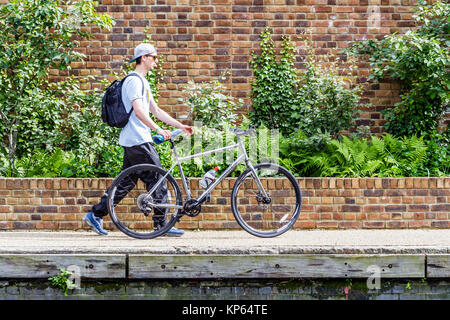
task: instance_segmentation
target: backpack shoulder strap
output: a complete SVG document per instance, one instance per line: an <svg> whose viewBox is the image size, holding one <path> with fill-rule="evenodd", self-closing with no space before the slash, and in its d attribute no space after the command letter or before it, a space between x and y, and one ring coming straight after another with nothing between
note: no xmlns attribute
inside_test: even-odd
<svg viewBox="0 0 450 320"><path fill-rule="evenodd" d="M142 84L142 95L144 95L145 85L143 80L142 79L137 73L133 72L132 72L123 79L124 80L130 76L138 77L140 80Z"/></svg>
<svg viewBox="0 0 450 320"><path fill-rule="evenodd" d="M122 82L126 80L125 79L129 77L129 76L133 76L139 78L141 80L142 86L142 95L144 95L145 87L144 81L142 79L137 73L133 72L129 74L124 78L123 77ZM134 110L132 106L131 109L129 113L130 116L133 111Z"/></svg>

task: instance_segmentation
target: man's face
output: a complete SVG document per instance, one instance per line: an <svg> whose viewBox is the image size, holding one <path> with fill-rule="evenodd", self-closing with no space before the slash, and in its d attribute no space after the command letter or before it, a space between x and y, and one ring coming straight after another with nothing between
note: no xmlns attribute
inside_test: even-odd
<svg viewBox="0 0 450 320"><path fill-rule="evenodd" d="M144 55L142 59L146 66L149 70L154 69L156 66L158 61L158 57L154 55Z"/></svg>

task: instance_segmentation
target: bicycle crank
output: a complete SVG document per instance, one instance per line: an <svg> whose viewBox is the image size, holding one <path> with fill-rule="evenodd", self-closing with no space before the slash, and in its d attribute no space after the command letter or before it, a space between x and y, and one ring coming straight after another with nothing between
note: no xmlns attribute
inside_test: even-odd
<svg viewBox="0 0 450 320"><path fill-rule="evenodd" d="M186 201L184 205L184 213L189 216L191 217L195 217L200 214L201 210L201 206L199 202L195 199L190 199Z"/></svg>

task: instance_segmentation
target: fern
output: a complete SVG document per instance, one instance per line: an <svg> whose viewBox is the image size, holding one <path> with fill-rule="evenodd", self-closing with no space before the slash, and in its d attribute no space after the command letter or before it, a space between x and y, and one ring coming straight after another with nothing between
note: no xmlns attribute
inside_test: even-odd
<svg viewBox="0 0 450 320"><path fill-rule="evenodd" d="M374 152L374 156L378 158L386 158L388 155L386 151L386 147L384 141L379 138L375 136L373 138L372 136L371 142Z"/></svg>
<svg viewBox="0 0 450 320"><path fill-rule="evenodd" d="M402 152L403 147L402 142L390 134L386 134L383 138L385 147L385 149L394 159L398 159Z"/></svg>
<svg viewBox="0 0 450 320"><path fill-rule="evenodd" d="M310 173L311 176L325 176L328 174L323 174L326 172L330 170L331 166L329 162L329 157L324 153L319 153L321 154L310 156L308 159L308 161L305 166L305 170Z"/></svg>
<svg viewBox="0 0 450 320"><path fill-rule="evenodd" d="M427 175L426 166L428 159L427 146L422 137L398 138L388 134L381 137L373 137L369 140L345 137L340 140L334 139L329 141L319 152L315 152L308 143L304 143L307 138L296 136L290 147L295 146L291 151L289 162L284 159L283 161L298 174L305 176L369 177L387 177L414 176Z"/></svg>
<svg viewBox="0 0 450 320"><path fill-rule="evenodd" d="M383 163L381 160L370 160L368 161L367 161L363 169L361 170L362 176L378 176L378 173L375 173L382 167Z"/></svg>
<svg viewBox="0 0 450 320"><path fill-rule="evenodd" d="M421 163L425 161L427 155L426 150L427 152L427 148L423 140L423 137L419 138L415 136L414 136L409 139L405 138L404 138L403 142L405 147L409 152L406 156L411 163Z"/></svg>

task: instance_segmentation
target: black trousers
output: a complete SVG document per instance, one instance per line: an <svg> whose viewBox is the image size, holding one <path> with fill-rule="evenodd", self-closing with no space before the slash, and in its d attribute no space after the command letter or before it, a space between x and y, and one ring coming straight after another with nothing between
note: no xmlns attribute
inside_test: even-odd
<svg viewBox="0 0 450 320"><path fill-rule="evenodd" d="M162 167L159 156L153 144L149 142L140 145L129 147L124 147L123 170L134 165L141 164L153 164L159 167ZM134 187L140 178L145 183L147 191L151 189L161 176L158 174L151 174L143 172L138 172L130 179L118 185L115 195L114 206L121 201ZM110 190L108 189L105 195L101 198L99 203L93 206L92 210L95 216L99 217L103 217L108 214L107 207L107 195ZM167 200L167 185L165 181L163 182L152 195L154 199L159 199L159 203L165 203ZM164 222L164 218L165 210L159 209L155 209L153 219L155 223L160 224Z"/></svg>

